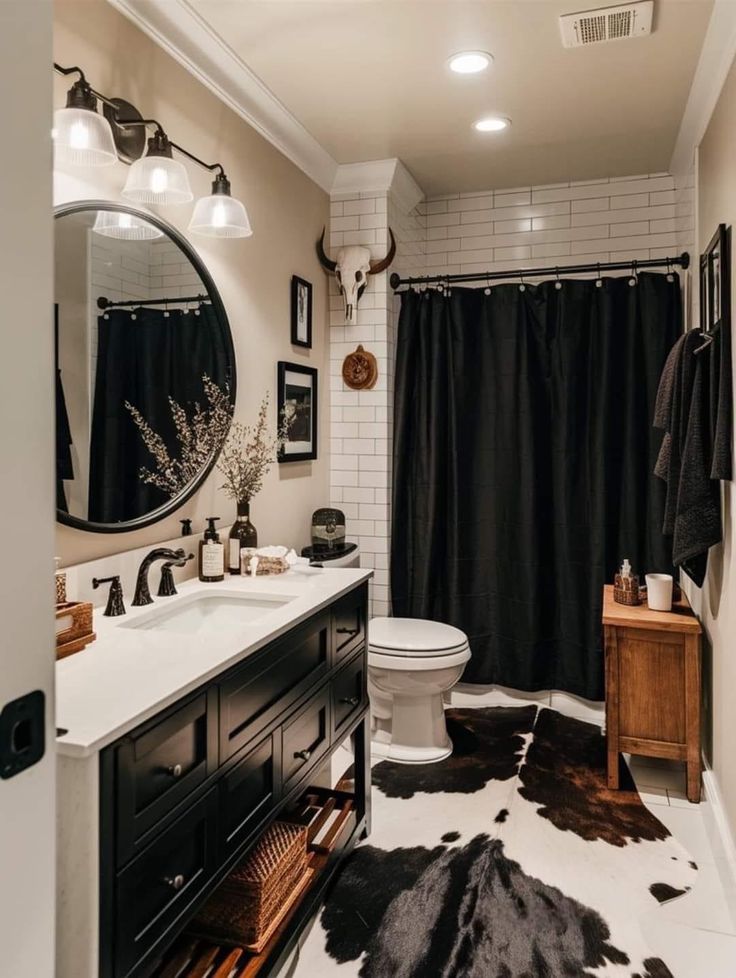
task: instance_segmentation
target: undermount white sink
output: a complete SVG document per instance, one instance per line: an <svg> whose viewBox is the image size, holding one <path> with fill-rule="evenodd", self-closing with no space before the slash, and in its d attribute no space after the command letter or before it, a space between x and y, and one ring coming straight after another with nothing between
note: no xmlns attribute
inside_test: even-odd
<svg viewBox="0 0 736 978"><path fill-rule="evenodd" d="M192 635L257 623L295 599L296 595L267 592L245 594L220 591L194 594L182 597L169 607L163 606L160 601L147 612L131 620L121 623L120 627L138 629L164 631L181 634Z"/></svg>

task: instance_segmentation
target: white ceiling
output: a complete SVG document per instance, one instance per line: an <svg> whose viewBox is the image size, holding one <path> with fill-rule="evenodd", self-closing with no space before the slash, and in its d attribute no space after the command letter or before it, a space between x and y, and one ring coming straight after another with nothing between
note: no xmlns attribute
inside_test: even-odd
<svg viewBox="0 0 736 978"><path fill-rule="evenodd" d="M333 0L188 0L187 5L258 77L336 161L344 163L398 156L428 194L535 184L667 170L713 4L711 0L656 0L653 35L568 51L561 46L558 14L603 5L590 0L487 0L478 3L465 0ZM482 75L461 77L449 73L445 58L461 49L484 49L494 54L495 64ZM513 127L501 134L477 134L471 127L475 118L496 112L511 117Z"/></svg>

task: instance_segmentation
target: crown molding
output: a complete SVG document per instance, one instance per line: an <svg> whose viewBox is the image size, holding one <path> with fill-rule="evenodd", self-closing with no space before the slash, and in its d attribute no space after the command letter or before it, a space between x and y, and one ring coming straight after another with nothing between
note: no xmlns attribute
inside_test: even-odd
<svg viewBox="0 0 736 978"><path fill-rule="evenodd" d="M333 196L358 193L363 194L389 194L405 213L410 213L425 196L424 192L403 163L397 158L338 165L331 190Z"/></svg>
<svg viewBox="0 0 736 978"><path fill-rule="evenodd" d="M695 72L670 164L670 172L678 179L689 172L693 164L695 151L704 135L736 53L736 4L731 0L715 0L712 12Z"/></svg>
<svg viewBox="0 0 736 978"><path fill-rule="evenodd" d="M338 166L337 162L261 81L223 39L204 21L187 0L107 0L110 4L129 19L324 190L331 192Z"/></svg>

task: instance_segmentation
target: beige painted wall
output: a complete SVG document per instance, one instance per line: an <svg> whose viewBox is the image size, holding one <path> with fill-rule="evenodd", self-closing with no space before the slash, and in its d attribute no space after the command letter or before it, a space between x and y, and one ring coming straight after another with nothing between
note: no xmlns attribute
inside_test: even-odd
<svg viewBox="0 0 736 978"><path fill-rule="evenodd" d="M221 242L195 236L189 239L208 267L222 295L234 337L238 374L237 417L253 421L261 398L267 389L275 405L276 363L281 359L308 364L320 370L320 444L318 461L274 466L250 511L262 544L279 543L300 547L308 543L312 510L328 503L328 418L327 281L315 255L314 243L323 225L328 224L329 202L326 194L297 168L152 41L103 0L55 0L54 59L63 65L81 65L93 87L109 95L123 97L137 106L146 116L160 118L172 139L208 161L222 161L232 183L233 193L245 202L254 231L252 238ZM67 565L177 536L180 518L193 516L195 531L201 532L206 515L218 515L228 524L234 516L234 504L217 489L221 481L215 473L191 500L167 520L134 533L96 535L57 526L57 552ZM55 172L54 203L78 199L118 199L129 168L121 163L95 171L78 168ZM313 349L305 352L290 345L290 278L295 273L314 283ZM185 232L192 205L158 209L159 215ZM193 164L187 167L195 196L209 193L211 177ZM54 76L54 107L63 107L68 80Z"/></svg>
<svg viewBox="0 0 736 978"><path fill-rule="evenodd" d="M736 739L736 712L733 701L736 690L736 541L734 519L736 512L736 482L722 484L724 500L724 543L711 551L706 583L700 596L692 587L694 605L701 615L707 634L705 661L706 694L712 725L712 743L706 746L730 822L732 832L736 833L736 762L734 758ZM698 161L698 250L701 254L720 222L736 226L736 62L729 74L699 150ZM736 283L736 274L732 244L732 283Z"/></svg>

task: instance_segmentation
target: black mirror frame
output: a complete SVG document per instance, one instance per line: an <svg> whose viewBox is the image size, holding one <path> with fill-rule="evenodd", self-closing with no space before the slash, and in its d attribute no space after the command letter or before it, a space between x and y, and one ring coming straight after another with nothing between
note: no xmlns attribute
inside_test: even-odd
<svg viewBox="0 0 736 978"><path fill-rule="evenodd" d="M198 273L214 309L228 361L226 380L229 388L231 405L235 404L237 380L234 345L227 315L219 292L207 268L184 236L174 227L156 215L129 205L107 200L81 200L55 206L54 219L80 212L102 210L126 213L148 222L168 236L180 249ZM192 497L212 471L219 453L214 454L195 479L180 494L149 513L136 519L114 524L92 522L57 509L57 522L89 533L115 533L132 532L160 521L173 513Z"/></svg>

